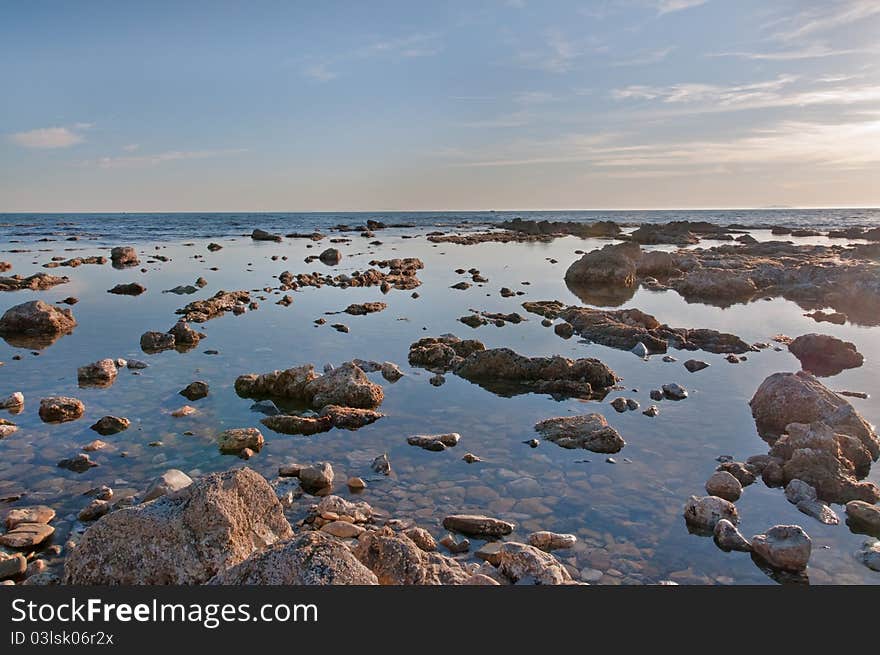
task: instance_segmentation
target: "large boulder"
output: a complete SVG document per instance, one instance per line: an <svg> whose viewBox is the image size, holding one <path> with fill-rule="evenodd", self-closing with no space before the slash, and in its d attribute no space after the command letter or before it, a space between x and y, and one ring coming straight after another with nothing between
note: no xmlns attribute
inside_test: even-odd
<svg viewBox="0 0 880 655"><path fill-rule="evenodd" d="M571 577L566 568L552 555L533 546L515 542L505 542L500 546L498 569L502 574L513 582L521 584L530 583L538 585L555 585L564 584L571 581Z"/></svg>
<svg viewBox="0 0 880 655"><path fill-rule="evenodd" d="M380 385L372 382L358 366L351 362L347 362L317 378L307 383L304 388L306 393L311 399L312 406L316 408L322 408L329 405L367 409L373 409L381 404L385 393Z"/></svg>
<svg viewBox="0 0 880 655"><path fill-rule="evenodd" d="M71 421L81 418L84 414L85 408L84 404L76 398L63 396L55 396L41 399L39 410L39 416L44 422L55 423L59 423Z"/></svg>
<svg viewBox="0 0 880 655"><path fill-rule="evenodd" d="M545 439L567 449L581 448L600 453L615 453L620 451L626 443L617 430L610 426L605 418L597 413L582 415L549 418L539 422L534 427Z"/></svg>
<svg viewBox="0 0 880 655"><path fill-rule="evenodd" d="M308 531L288 540L278 542L266 549L258 552L242 562L216 575L208 581L208 585L374 585L378 583L376 575L363 565L341 541L319 531Z"/></svg>
<svg viewBox="0 0 880 655"><path fill-rule="evenodd" d="M778 525L771 528L764 534L756 535L751 539L752 552L774 568L791 572L800 572L806 568L811 554L812 540L801 527L796 525Z"/></svg>
<svg viewBox="0 0 880 655"><path fill-rule="evenodd" d="M846 369L857 368L863 364L864 358L853 343L844 341L829 335L811 333L797 337L788 346L789 350L800 362L803 369L819 376L828 376L835 375Z"/></svg>
<svg viewBox="0 0 880 655"><path fill-rule="evenodd" d="M387 585L450 585L463 584L472 575L466 567L456 560L438 553L424 551L411 539L404 534L397 534L388 527L376 531L363 533L358 539L358 543L354 550L355 557L375 574L380 584Z"/></svg>
<svg viewBox="0 0 880 655"><path fill-rule="evenodd" d="M240 563L257 551L291 536L292 532L273 489L263 477L247 467L209 475L174 493L163 496L152 502L118 510L104 516L87 530L65 562L64 582L68 584L117 585L150 584L200 584L222 571Z"/></svg>
<svg viewBox="0 0 880 655"><path fill-rule="evenodd" d="M77 323L70 309L61 309L39 300L35 300L16 305L7 310L0 319L0 335L11 345L18 347L43 348L53 343L58 337L72 332Z"/></svg>
<svg viewBox="0 0 880 655"><path fill-rule="evenodd" d="M585 254L568 268L565 275L566 282L578 284L586 283L599 286L606 285L633 287L636 282L636 262L641 255L640 247L634 243L624 243L608 245L600 249L594 250Z"/></svg>
<svg viewBox="0 0 880 655"><path fill-rule="evenodd" d="M750 401L751 410L759 433L762 437L772 442L785 432L789 423L811 423L819 421L828 425L837 433L850 435L862 441L875 461L880 455L880 440L872 428L845 399L831 391L809 373L800 371L796 373L775 373L764 380Z"/></svg>
<svg viewBox="0 0 880 655"><path fill-rule="evenodd" d="M262 374L248 374L239 376L235 382L235 392L242 397L260 397L271 396L281 398L300 399L306 396L305 385L318 377L313 365L309 364L284 370L278 370Z"/></svg>
<svg viewBox="0 0 880 655"><path fill-rule="evenodd" d="M858 531L880 537L880 506L857 500L846 503L846 511L849 524Z"/></svg>
<svg viewBox="0 0 880 655"><path fill-rule="evenodd" d="M111 260L113 267L120 268L135 266L140 263L135 248L128 246L118 246L111 249Z"/></svg>

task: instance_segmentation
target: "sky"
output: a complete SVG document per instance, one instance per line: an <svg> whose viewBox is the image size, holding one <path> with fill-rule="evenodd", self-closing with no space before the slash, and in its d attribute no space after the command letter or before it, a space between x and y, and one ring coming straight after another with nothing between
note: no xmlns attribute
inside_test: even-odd
<svg viewBox="0 0 880 655"><path fill-rule="evenodd" d="M173 2L0 0L0 212L125 211L309 211L621 209L880 206L880 0L612 0L326 1Z"/></svg>

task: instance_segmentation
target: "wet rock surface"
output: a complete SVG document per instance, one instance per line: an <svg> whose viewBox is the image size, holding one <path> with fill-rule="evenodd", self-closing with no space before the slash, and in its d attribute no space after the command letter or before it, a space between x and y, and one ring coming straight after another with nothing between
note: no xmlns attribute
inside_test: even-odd
<svg viewBox="0 0 880 655"><path fill-rule="evenodd" d="M564 448L580 448L600 453L615 453L620 451L626 443L617 430L610 426L607 421L602 415L595 413L585 415L549 418L539 422L535 425L535 429L543 438Z"/></svg>
<svg viewBox="0 0 880 655"><path fill-rule="evenodd" d="M10 345L29 348L45 348L53 343L60 337L73 331L77 324L71 310L58 308L39 300L35 300L17 305L7 310L0 319L0 334Z"/></svg>

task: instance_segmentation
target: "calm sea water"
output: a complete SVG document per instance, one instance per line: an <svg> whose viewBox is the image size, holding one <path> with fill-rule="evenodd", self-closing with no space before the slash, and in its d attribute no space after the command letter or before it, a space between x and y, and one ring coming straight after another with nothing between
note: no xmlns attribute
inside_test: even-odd
<svg viewBox="0 0 880 655"><path fill-rule="evenodd" d="M176 467L194 476L245 464L216 450L216 435L225 428L259 426L259 417L232 389L237 375L305 364L339 363L355 358L396 361L407 375L393 385L371 374L385 388L384 418L355 432L336 430L309 437L280 435L263 428L267 446L246 464L272 479L280 464L331 461L339 481L358 474L370 485L360 496L387 516L412 519L440 538L442 517L453 512L487 513L517 522L516 540L537 529L576 533L578 547L557 554L577 574L604 584L654 583L668 579L697 584L773 583L744 553L722 553L709 538L689 534L680 513L689 494L700 495L721 454L741 459L768 451L755 429L747 402L763 379L774 372L798 370L798 362L787 350L750 353L748 361L734 366L718 355L698 353L711 367L692 375L681 364L690 354L673 363L557 336L519 306L524 299L581 302L565 285L562 275L579 251L600 247L608 241L567 237L548 243L458 245L430 243L422 237L425 224L499 220L514 215L406 214L261 215L136 216L128 215L3 217L0 259L13 263L12 273L31 274L55 256L109 255L108 242L136 241L143 266L125 270L93 265L51 270L71 280L49 291L0 293L0 310L37 298L53 303L73 294L78 328L37 355L0 340L0 396L21 390L26 396L25 412L12 417L20 431L0 441L0 497L23 492L24 498L1 508L42 503L58 510L56 544L78 529L76 513L89 502L82 493L100 484L112 485L118 496L142 492L156 475ZM681 382L692 394L685 402L660 402L661 415L651 419L638 411L618 414L604 401L557 400L537 393L505 398L450 374L440 388L428 384L429 373L406 365L409 343L445 333L480 339L489 347L509 347L523 354L601 358L624 378L624 395L650 406L649 390L669 382ZM751 343L778 334L828 333L855 343L867 360L863 366L823 380L829 388L867 391L873 398L851 401L869 421L879 424L880 328L813 323L795 303L778 299L722 308L686 302L675 293L638 290L620 306L641 309L674 326L712 328L736 333ZM877 584L880 578L854 557L865 539L844 525L826 526L798 512L778 490L758 482L746 488L737 505L747 537L780 523L802 524L815 542L808 576L812 583ZM378 289L309 288L296 292L290 308L277 305L277 277L283 270L349 273L366 268L371 258L421 257L419 299L396 289L383 296ZM237 316L227 315L198 326L209 336L194 351L145 355L137 345L142 332L172 327L176 308L222 289L258 290L260 309ZM536 422L549 417L600 411L628 442L612 465L603 455L562 449L548 442L533 450L526 445ZM369 217L388 222L422 222L420 228L378 231L379 247L357 235L341 246L343 261L333 269L302 260L328 246L300 239L264 243L237 236L257 227L283 232L365 221ZM712 212L718 221L825 225L877 223L877 212L841 212L839 221L833 212ZM130 418L129 430L103 439L110 447L91 455L101 466L79 474L55 467L98 436L88 427L106 413ZM110 389L78 389L76 367L106 357L138 358L150 364L139 376L124 369ZM86 416L69 424L47 425L36 416L40 397L72 394L85 402ZM352 330L346 335L312 322L353 302L388 302L386 311L366 316L333 316ZM473 310L523 313L529 320L517 325L471 329L456 320ZM463 435L459 446L437 454L406 445L408 434L453 432ZM463 279L454 269L477 267L490 282L460 292L449 287ZM191 404L177 392L196 378L210 383L210 396ZM137 299L107 294L112 285L138 281L149 290ZM387 451L395 473L388 478L371 473L371 459ZM161 291L206 277L209 286L188 297ZM708 217L706 212L645 213L650 220ZM196 416L174 419L169 412L187 403L199 408ZM305 497L289 510L291 521L303 516L313 499ZM581 215L583 219L632 220L602 212ZM63 242L61 236L92 234L99 239ZM526 292L518 298L501 298L500 287ZM58 239L22 248L13 240ZM467 450L483 458L469 465L460 459ZM751 231L760 240L773 239L768 229ZM208 252L209 241L221 242L223 250ZM794 240L802 244L827 242L820 238ZM559 220L572 214L536 214ZM880 482L880 466L868 478ZM149 261L152 252L169 259ZM351 498L343 483L336 491Z"/></svg>
<svg viewBox="0 0 880 655"><path fill-rule="evenodd" d="M279 233L312 230L325 231L338 224L358 225L370 219L392 224L410 224L419 228L460 226L467 224L475 228L485 227L518 217L523 219L592 222L599 220L611 220L624 224L659 223L675 220L706 221L722 225L736 223L754 227L781 225L822 229L880 225L880 209L759 209L752 210L583 211L423 212L287 213L152 213L0 214L0 242L7 240L30 240L76 236L110 242L120 240L166 240L225 237L248 233L256 227Z"/></svg>

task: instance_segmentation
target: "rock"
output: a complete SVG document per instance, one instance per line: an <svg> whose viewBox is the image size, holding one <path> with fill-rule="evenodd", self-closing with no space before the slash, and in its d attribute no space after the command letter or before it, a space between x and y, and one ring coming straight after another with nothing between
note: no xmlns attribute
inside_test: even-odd
<svg viewBox="0 0 880 655"><path fill-rule="evenodd" d="M812 541L801 527L796 525L777 525L768 530L765 534L755 535L752 539L752 549L755 554L768 563L771 567L785 571L796 572L803 571L807 566L811 553Z"/></svg>
<svg viewBox="0 0 880 655"><path fill-rule="evenodd" d="M231 311L235 314L243 313L251 301L249 291L236 291L228 292L221 290L209 299L193 301L174 312L179 315L183 315L183 320L198 323L202 323L222 315L227 312Z"/></svg>
<svg viewBox="0 0 880 655"><path fill-rule="evenodd" d="M443 527L448 530L475 537L492 537L496 538L510 534L514 530L515 524L503 520L481 515L471 515L461 514L447 516L443 521Z"/></svg>
<svg viewBox="0 0 880 655"><path fill-rule="evenodd" d="M20 412L24 405L24 395L20 392L15 392L0 400L0 409L10 411L14 413Z"/></svg>
<svg viewBox="0 0 880 655"><path fill-rule="evenodd" d="M384 453L376 457L371 464L372 470L379 474L390 475L392 468L387 453Z"/></svg>
<svg viewBox="0 0 880 655"><path fill-rule="evenodd" d="M127 246L118 246L111 249L111 259L112 265L116 268L120 268L134 266L140 264L136 251L133 247Z"/></svg>
<svg viewBox="0 0 880 655"><path fill-rule="evenodd" d="M339 538L356 538L361 534L365 532L365 528L345 521L335 520L321 526L320 530Z"/></svg>
<svg viewBox="0 0 880 655"><path fill-rule="evenodd" d="M349 305L344 311L345 313L356 316L365 315L382 311L387 308L387 304L382 302L367 302L369 303L353 304Z"/></svg>
<svg viewBox="0 0 880 655"><path fill-rule="evenodd" d="M861 562L871 570L880 572L880 541L873 540L875 541L866 541L857 555ZM0 562L0 566L2 566L2 562Z"/></svg>
<svg viewBox="0 0 880 655"><path fill-rule="evenodd" d="M657 405L650 405L647 409L643 411L643 414L650 417L655 417L659 415L660 411Z"/></svg>
<svg viewBox="0 0 880 655"><path fill-rule="evenodd" d="M6 580L10 578L16 577L24 573L27 568L27 559L22 555L18 553L12 555L0 554L0 580Z"/></svg>
<svg viewBox="0 0 880 655"><path fill-rule="evenodd" d="M807 334L798 337L788 344L789 351L798 358L804 371L808 371L818 376L828 376L835 375L846 369L857 368L863 364L864 358L857 350L853 343L843 341L830 335L814 334Z"/></svg>
<svg viewBox="0 0 880 655"><path fill-rule="evenodd" d="M250 410L269 416L279 415L281 411L272 400L262 400L254 403L250 406Z"/></svg>
<svg viewBox="0 0 880 655"><path fill-rule="evenodd" d="M457 433L447 433L449 434L427 435L414 435L407 438L407 444L420 447L426 450L436 451L440 451L444 450L448 447L453 447L458 444L461 436Z"/></svg>
<svg viewBox="0 0 880 655"><path fill-rule="evenodd" d="M57 467L66 469L78 473L82 473L98 465L97 463L92 461L88 455L84 453L80 453L71 458L62 459L57 463Z"/></svg>
<svg viewBox="0 0 880 655"><path fill-rule="evenodd" d="M206 397L209 392L209 385L203 381L193 381L178 393L191 401L194 401Z"/></svg>
<svg viewBox="0 0 880 655"><path fill-rule="evenodd" d="M146 287L139 283L128 283L126 284L118 284L108 290L108 293L119 295L123 295L136 296L140 295L146 291Z"/></svg>
<svg viewBox="0 0 880 655"><path fill-rule="evenodd" d="M25 523L30 523L47 524L55 518L56 514L55 510L47 506L40 505L28 507L10 509L6 514L4 518L4 524L7 530L11 530L20 524Z"/></svg>
<svg viewBox="0 0 880 655"><path fill-rule="evenodd" d="M488 562L494 566L498 565L500 561L500 553L503 543L499 541L488 541L481 546L473 553L477 558Z"/></svg>
<svg viewBox="0 0 880 655"><path fill-rule="evenodd" d="M839 524L839 518L835 512L824 502L817 500L805 500L800 502L796 505L799 511L818 520L820 522L826 525L835 525Z"/></svg>
<svg viewBox="0 0 880 655"><path fill-rule="evenodd" d="M478 462L482 461L480 457L468 452L463 455L462 460L469 464Z"/></svg>
<svg viewBox="0 0 880 655"><path fill-rule="evenodd" d="M218 251L219 250L223 248L223 246L219 244L212 242L208 244L207 249L212 252Z"/></svg>
<svg viewBox="0 0 880 655"><path fill-rule="evenodd" d="M356 523L365 523L371 519L373 511L369 504L365 502L350 502L339 496L335 495L328 495L321 498L319 502L314 508L317 515L325 517L329 515L335 515L334 520L349 517Z"/></svg>
<svg viewBox="0 0 880 655"><path fill-rule="evenodd" d="M710 476L705 486L707 493L711 496L716 496L729 501L733 502L739 499L742 493L742 486L738 479L730 473L726 471L717 471Z"/></svg>
<svg viewBox="0 0 880 655"><path fill-rule="evenodd" d="M710 366L709 364L703 361L694 359L690 359L685 362L684 365L687 370L692 373L702 370Z"/></svg>
<svg viewBox="0 0 880 655"><path fill-rule="evenodd" d="M176 343L174 335L166 333L153 331L149 331L142 334L140 338L140 347L145 353L152 354L175 348Z"/></svg>
<svg viewBox="0 0 880 655"><path fill-rule="evenodd" d="M236 454L247 448L258 452L264 444L264 438L260 431L255 428L234 428L225 430L218 438L218 443L220 451L224 453L231 453Z"/></svg>
<svg viewBox="0 0 880 655"><path fill-rule="evenodd" d="M342 333L346 333L350 332L350 330L347 325L343 324L332 324L331 327L337 331Z"/></svg>
<svg viewBox="0 0 880 655"><path fill-rule="evenodd" d="M565 282L576 284L587 284L599 286L632 287L636 284L636 266L635 261L640 257L641 253L639 246L635 244L624 243L609 245L585 254L568 268L565 274Z"/></svg>
<svg viewBox="0 0 880 655"><path fill-rule="evenodd" d="M649 351L647 347L643 342L639 341L631 348L631 352L639 357L645 358L649 355Z"/></svg>
<svg viewBox="0 0 880 655"><path fill-rule="evenodd" d="M381 366L381 376L388 381L394 383L405 375L404 374L397 365L392 362L384 362Z"/></svg>
<svg viewBox="0 0 880 655"><path fill-rule="evenodd" d="M713 533L713 537L716 544L720 548L725 551L733 551L750 552L752 548L750 543L730 521L722 518L716 522Z"/></svg>
<svg viewBox="0 0 880 655"><path fill-rule="evenodd" d="M363 479L359 477L350 477L347 481L348 488L352 491L359 491L365 489L367 485Z"/></svg>
<svg viewBox="0 0 880 655"><path fill-rule="evenodd" d="M742 487L752 484L756 479L756 475L754 471L749 465L731 460L722 462L717 468L718 471L725 471L729 473L739 481Z"/></svg>
<svg viewBox="0 0 880 655"><path fill-rule="evenodd" d="M10 422L4 420L0 420L0 439L6 438L18 431L18 427Z"/></svg>
<svg viewBox="0 0 880 655"><path fill-rule="evenodd" d="M127 429L130 425L130 421L126 418L108 415L101 418L89 428L102 435L106 436L118 433Z"/></svg>
<svg viewBox="0 0 880 655"><path fill-rule="evenodd" d="M327 418L333 427L342 429L355 430L370 424L385 416L381 413L370 409L359 409L348 407L343 407L336 405L328 405L320 410L320 419Z"/></svg>
<svg viewBox="0 0 880 655"><path fill-rule="evenodd" d="M169 469L151 483L144 494L141 502L148 502L154 500L159 497L174 493L191 485L194 481L190 477L183 472L177 469Z"/></svg>
<svg viewBox="0 0 880 655"><path fill-rule="evenodd" d="M795 373L775 373L764 380L749 403L760 435L771 442L779 438L790 423L805 423L824 422L836 432L854 437L860 440L875 460L880 456L880 440L872 428L845 399L829 390L811 374L802 371Z"/></svg>
<svg viewBox="0 0 880 655"><path fill-rule="evenodd" d="M333 248L328 248L319 255L319 260L326 265L336 265L340 263L342 256L341 252L337 249Z"/></svg>
<svg viewBox="0 0 880 655"><path fill-rule="evenodd" d="M56 529L44 523L33 523L21 522L4 534L0 536L0 545L16 549L22 549L33 548L40 545L50 537Z"/></svg>
<svg viewBox="0 0 880 655"><path fill-rule="evenodd" d="M302 533L291 539L281 541L253 555L239 564L219 573L206 583L211 585L377 585L377 577L358 561L345 545L331 536L315 531Z"/></svg>
<svg viewBox="0 0 880 655"><path fill-rule="evenodd" d="M177 418L189 416L194 415L198 413L197 409L189 405L185 405L171 412L171 416Z"/></svg>
<svg viewBox="0 0 880 655"><path fill-rule="evenodd" d="M75 398L62 396L44 398L40 400L39 416L44 422L57 423L72 421L78 419L83 415L85 408L83 403Z"/></svg>
<svg viewBox="0 0 880 655"><path fill-rule="evenodd" d="M500 548L498 570L506 577L515 583L527 583L543 585L554 585L565 584L571 580L571 576L563 565L552 555L532 546L515 542L504 542Z"/></svg>
<svg viewBox="0 0 880 655"><path fill-rule="evenodd" d="M333 426L333 419L329 416L324 416L316 417L278 414L278 415L267 416L260 421L263 425L276 432L283 434L292 434L311 435L330 430Z"/></svg>
<svg viewBox="0 0 880 655"><path fill-rule="evenodd" d="M137 370L148 368L149 365L147 363L137 360L126 360L126 367L130 369Z"/></svg>
<svg viewBox="0 0 880 655"><path fill-rule="evenodd" d="M81 521L87 522L96 520L109 512L112 506L106 500L94 499L84 508L80 511L77 518Z"/></svg>
<svg viewBox="0 0 880 655"><path fill-rule="evenodd" d="M375 574L380 584L387 585L422 585L463 584L470 576L469 570L456 560L435 552L426 552L404 534L395 534L390 528L386 527L380 530L365 533L358 539L358 543L354 550L355 557Z"/></svg>
<svg viewBox="0 0 880 655"><path fill-rule="evenodd" d="M817 493L815 488L803 481L798 479L793 479L785 486L785 498L791 503L796 505L803 501L813 501L817 499Z"/></svg>
<svg viewBox="0 0 880 655"><path fill-rule="evenodd" d="M37 290L47 290L59 284L67 283L69 278L50 275L46 273L37 273L30 276L24 277L20 275L15 275L10 277L4 276L0 276L0 291ZM0 271L7 270L0 267Z"/></svg>
<svg viewBox="0 0 880 655"><path fill-rule="evenodd" d="M273 234L258 228L253 230L251 234L251 238L256 241L268 241L281 242L283 238L279 235Z"/></svg>
<svg viewBox="0 0 880 655"><path fill-rule="evenodd" d="M649 394L649 395L652 400L659 401L663 399L664 397L663 391L659 389L652 389Z"/></svg>
<svg viewBox="0 0 880 655"><path fill-rule="evenodd" d="M554 325L554 333L563 338L568 339L572 337L574 333L574 329L572 325L566 322L565 322Z"/></svg>
<svg viewBox="0 0 880 655"><path fill-rule="evenodd" d="M311 364L279 371L279 370L259 375L255 374L240 375L235 382L235 391L239 396L246 397L270 396L287 399L308 401L310 397L306 390L306 385L319 377Z"/></svg>
<svg viewBox="0 0 880 655"><path fill-rule="evenodd" d="M403 534L413 541L421 550L428 552L436 551L437 547L437 544L434 538L428 531L423 528L414 526L403 531Z"/></svg>
<svg viewBox="0 0 880 655"><path fill-rule="evenodd" d="M564 534L545 531L537 531L528 535L528 544L543 551L548 551L572 548L577 541L577 537L572 534Z"/></svg>
<svg viewBox="0 0 880 655"><path fill-rule="evenodd" d="M738 524L739 520L738 513L735 506L730 502L722 498L710 495L701 497L691 496L686 503L684 509L684 517L689 526L704 530L712 531L719 520L726 519L734 525Z"/></svg>
<svg viewBox="0 0 880 655"><path fill-rule="evenodd" d="M332 466L327 462L322 462L311 466L301 468L298 476L303 487L307 490L321 490L332 486L334 478L334 472Z"/></svg>
<svg viewBox="0 0 880 655"><path fill-rule="evenodd" d="M188 325L187 321L180 320L167 332L175 338L175 347L186 346L196 346L200 341L203 335Z"/></svg>
<svg viewBox="0 0 880 655"><path fill-rule="evenodd" d="M540 433L542 437L564 448L581 448L600 453L617 453L624 447L625 442L618 432L610 426L602 415L595 413L585 415L558 417L543 420L535 425L535 430Z"/></svg>
<svg viewBox="0 0 880 655"><path fill-rule="evenodd" d="M688 392L684 387L676 383L662 384L662 391L665 398L673 400L682 400L688 397Z"/></svg>
<svg viewBox="0 0 880 655"><path fill-rule="evenodd" d="M610 404L616 411L620 413L624 412L628 410L627 400L622 397L618 397L613 400Z"/></svg>
<svg viewBox="0 0 880 655"><path fill-rule="evenodd" d="M201 584L216 574L242 562L255 552L291 536L291 530L273 490L262 476L246 468L208 475L178 492L163 496L150 503L120 509L107 515L87 529L76 547L67 557L63 581L67 584L131 585L136 584Z"/></svg>
<svg viewBox="0 0 880 655"><path fill-rule="evenodd" d="M80 386L110 386L115 380L117 376L117 368L113 359L106 358L85 366L79 367L77 371L78 382Z"/></svg>
<svg viewBox="0 0 880 655"><path fill-rule="evenodd" d="M77 323L70 309L60 309L39 300L35 300L14 306L7 310L0 319L0 335L13 346L41 349L49 346L59 337L72 332Z"/></svg>
<svg viewBox="0 0 880 655"><path fill-rule="evenodd" d="M880 506L875 505L859 500L855 500L846 503L846 512L849 524L861 531L880 538Z"/></svg>

